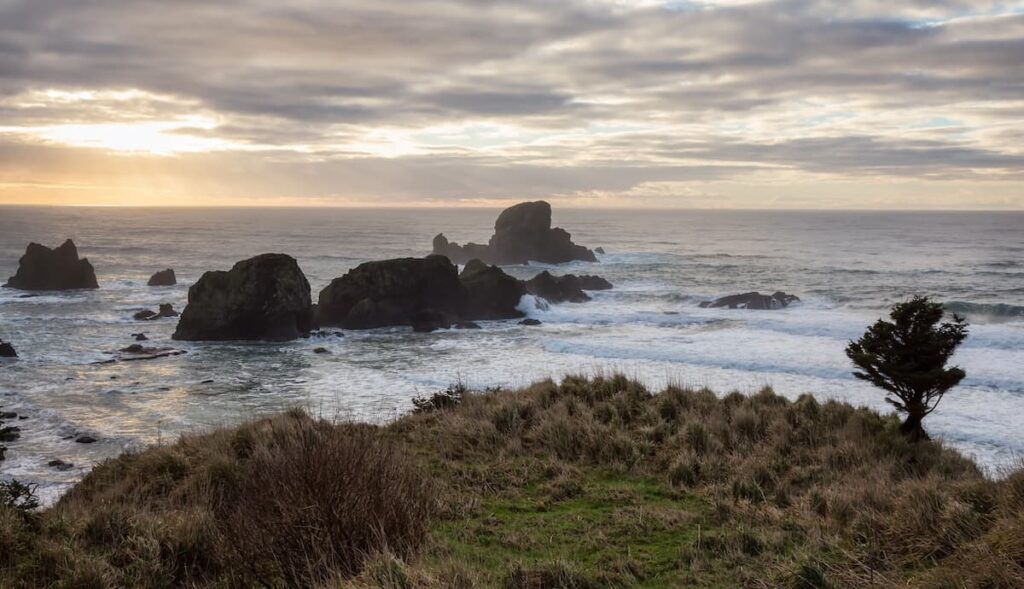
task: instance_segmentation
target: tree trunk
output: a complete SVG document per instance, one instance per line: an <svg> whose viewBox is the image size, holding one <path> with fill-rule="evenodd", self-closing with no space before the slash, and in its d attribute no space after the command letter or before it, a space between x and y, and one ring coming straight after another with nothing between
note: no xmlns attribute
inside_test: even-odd
<svg viewBox="0 0 1024 589"><path fill-rule="evenodd" d="M925 441L930 440L929 436L922 426L923 415L917 412L909 412L900 427L900 432L912 442Z"/></svg>

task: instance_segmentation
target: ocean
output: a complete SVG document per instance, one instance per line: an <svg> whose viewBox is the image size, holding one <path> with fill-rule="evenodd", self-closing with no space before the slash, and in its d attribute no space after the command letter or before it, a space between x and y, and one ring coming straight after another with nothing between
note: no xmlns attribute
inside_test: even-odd
<svg viewBox="0 0 1024 589"><path fill-rule="evenodd" d="M431 240L440 231L455 242L487 242L498 209L241 209L0 207L0 280L12 275L28 241L55 246L70 236L95 267L101 288L21 298L22 292L0 288L0 339L12 342L22 358L0 364L0 407L29 416L0 466L0 475L38 483L42 499L50 501L99 461L148 444L298 405L330 418L384 421L411 409L411 400L459 381L473 387L513 387L568 374L622 372L658 389L669 383L711 388L719 393L756 391L767 386L792 399L804 393L890 411L881 392L855 379L842 349L894 303L914 294L935 295L971 321L971 334L954 359L968 375L925 422L930 432L996 472L1024 453L1024 212L808 212L597 210L561 209L555 206L555 224L569 230L577 243L606 250L598 263L505 268L524 278L542 270L603 275L616 286L587 303L554 305L545 311L524 303L544 325L529 329L513 321L481 322L484 329L417 334L406 328L358 331L285 343L170 343L175 319L138 323L131 314L167 301L179 310L186 304L188 286L207 270L230 268L234 262L264 252L281 252L295 256L317 294L328 282L363 261L430 254ZM780 311L699 309L701 300L754 290L796 293L803 302ZM99 364L143 330L154 345L174 345L188 354L148 361ZM178 287L147 287L148 276L168 266L177 271ZM65 472L46 466L54 458L76 465ZM99 439L93 444L74 443L73 436L84 432ZM313 354L322 345L332 353Z"/></svg>

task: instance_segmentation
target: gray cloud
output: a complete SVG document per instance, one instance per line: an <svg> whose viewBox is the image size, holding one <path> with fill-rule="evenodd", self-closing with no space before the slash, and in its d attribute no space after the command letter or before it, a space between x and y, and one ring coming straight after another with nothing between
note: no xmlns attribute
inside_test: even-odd
<svg viewBox="0 0 1024 589"><path fill-rule="evenodd" d="M1017 180L1024 163L1019 128L1024 119L1024 2L889 0L775 0L736 6L677 2L656 6L597 0L439 0L410 3L244 0L217 2L0 0L0 128L17 137L0 145L9 156L0 165L0 178L21 177L38 168L14 153L52 154L70 149L33 144L33 129L55 125L132 122L201 116L217 124L211 129L184 122L166 133L230 142L220 153L194 154L152 163L165 170L195 168L214 178L218 166L247 170L239 182L274 176L269 185L284 194L337 195L336 182L347 182L358 194L377 192L396 199L505 198L626 190L643 183L759 178L768 170L842 177ZM82 101L47 98L46 90L98 93ZM110 93L131 89L142 91L130 99ZM372 175L393 175L392 181L364 181ZM103 161L115 155L78 155ZM221 170L221 185L232 176Z"/></svg>

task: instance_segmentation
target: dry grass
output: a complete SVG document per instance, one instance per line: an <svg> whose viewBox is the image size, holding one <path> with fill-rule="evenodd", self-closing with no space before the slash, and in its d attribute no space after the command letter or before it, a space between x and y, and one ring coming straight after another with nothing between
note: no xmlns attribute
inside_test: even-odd
<svg viewBox="0 0 1024 589"><path fill-rule="evenodd" d="M481 587L874 587L1024 588L1024 470L997 481L985 477L972 462L934 442L911 444L899 435L897 418L807 396L791 402L766 390L751 396L674 388L653 395L637 382L619 377L542 382L519 391L447 394L384 428L323 423L295 413L214 432L108 462L95 470L52 509L36 515L0 508L0 587L187 587L281 586L334 588Z"/></svg>
<svg viewBox="0 0 1024 589"><path fill-rule="evenodd" d="M410 555L424 538L435 499L433 487L396 445L384 439L376 427L322 423L295 412L200 436L187 436L176 444L118 458L98 467L40 518L7 510L0 519L5 538L21 539L10 542L10 586L45 587L311 586L338 575L358 575L368 557L385 550L400 555Z"/></svg>

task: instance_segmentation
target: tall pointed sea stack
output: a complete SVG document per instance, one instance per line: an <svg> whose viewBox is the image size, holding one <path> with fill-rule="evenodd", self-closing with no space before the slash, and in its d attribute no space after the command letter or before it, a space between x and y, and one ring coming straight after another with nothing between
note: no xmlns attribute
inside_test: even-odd
<svg viewBox="0 0 1024 589"><path fill-rule="evenodd" d="M570 234L562 228L552 227L552 214L551 205L544 201L520 203L503 211L496 220L494 233L487 246L471 243L462 246L451 242L442 234L437 235L433 242L434 253L446 256L454 262L461 264L475 258L490 264L526 264L532 261L554 264L575 261L597 262L596 256L591 250L573 243Z"/></svg>
<svg viewBox="0 0 1024 589"><path fill-rule="evenodd" d="M72 240L68 239L59 247L52 249L34 242L29 244L24 255L20 258L17 273L7 281L4 287L25 290L50 290L95 289L98 285L93 267L86 258L79 259L77 249Z"/></svg>

